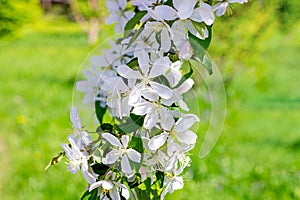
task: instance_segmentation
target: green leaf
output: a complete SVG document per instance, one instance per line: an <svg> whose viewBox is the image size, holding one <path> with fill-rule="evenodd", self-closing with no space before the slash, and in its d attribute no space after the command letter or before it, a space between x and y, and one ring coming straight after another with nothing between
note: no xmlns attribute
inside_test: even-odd
<svg viewBox="0 0 300 200"><path fill-rule="evenodd" d="M160 184L160 188L162 188L164 183L164 172L160 171L156 171L156 177L158 182L159 180Z"/></svg>
<svg viewBox="0 0 300 200"><path fill-rule="evenodd" d="M141 25L143 26L139 29L137 31L132 37L129 42L127 46L127 50L129 48L138 37L140 35L144 28L142 27L145 25Z"/></svg>
<svg viewBox="0 0 300 200"><path fill-rule="evenodd" d="M98 164L92 165L92 167L93 171L100 176L102 176L106 173L109 168L109 166L102 164L96 163Z"/></svg>
<svg viewBox="0 0 300 200"><path fill-rule="evenodd" d="M194 51L194 57L200 61L202 60L205 54L205 50L202 46L201 43L201 39L200 39L191 33L189 32L188 31L189 41Z"/></svg>
<svg viewBox="0 0 300 200"><path fill-rule="evenodd" d="M85 192L80 199L81 200L97 200L98 198L98 190L96 187L94 190L90 191L89 190L85 191Z"/></svg>
<svg viewBox="0 0 300 200"><path fill-rule="evenodd" d="M210 58L206 55L204 55L202 62L202 63L206 68L211 76L212 72L213 74L212 68L212 64Z"/></svg>
<svg viewBox="0 0 300 200"><path fill-rule="evenodd" d="M142 184L138 186L139 190L138 191L140 199L150 199L151 189L151 178L147 178Z"/></svg>
<svg viewBox="0 0 300 200"><path fill-rule="evenodd" d="M103 118L105 113L107 109L107 107L103 107L101 106L101 102L99 101L95 101L95 109L97 118L100 124L104 123L103 122Z"/></svg>
<svg viewBox="0 0 300 200"><path fill-rule="evenodd" d="M134 149L140 153L142 154L144 151L143 144L142 140L140 136L133 136L131 140L128 145L129 147Z"/></svg>
<svg viewBox="0 0 300 200"><path fill-rule="evenodd" d="M96 132L101 133L106 132L111 133L113 130L113 125L112 125L108 123L104 123L102 124L97 128Z"/></svg>
<svg viewBox="0 0 300 200"><path fill-rule="evenodd" d="M197 61L202 63L208 71L210 75L213 73L212 69L212 65L209 59L206 55L206 50L202 47L201 43L204 41L200 39L192 34L193 33L188 32L189 37L189 41L194 51L194 53L193 58Z"/></svg>
<svg viewBox="0 0 300 200"><path fill-rule="evenodd" d="M128 66L131 68L133 68L137 66L138 64L138 60L139 59L135 58L131 60L127 63L127 67Z"/></svg>
<svg viewBox="0 0 300 200"><path fill-rule="evenodd" d="M203 27L204 28L206 27L208 31L208 37L203 40L202 40L198 38L200 40L198 41L201 46L206 50L207 50L210 45L212 37L212 26L213 25L209 26L203 23L200 23L193 21L192 22L197 31L204 37L203 31Z"/></svg>
<svg viewBox="0 0 300 200"><path fill-rule="evenodd" d="M162 84L163 85L170 87L170 85L168 79L163 75L161 75L157 77L156 76L155 81Z"/></svg>
<svg viewBox="0 0 300 200"><path fill-rule="evenodd" d="M183 76L179 82L178 82L176 86L173 87L173 89L180 87L193 73L193 70L189 62L188 61L189 65L189 69L190 68L189 72L188 72L185 74Z"/></svg>
<svg viewBox="0 0 300 200"><path fill-rule="evenodd" d="M132 113L131 112L130 117L126 118L125 121L118 125L117 126L118 131L122 132L123 133L131 133L136 131L142 127L144 122L144 116L139 116Z"/></svg>
<svg viewBox="0 0 300 200"><path fill-rule="evenodd" d="M136 13L133 17L133 18L130 19L125 26L124 31L125 31L124 34L124 38L127 38L130 34L132 29L134 29L134 28L147 13L147 11L140 11Z"/></svg>

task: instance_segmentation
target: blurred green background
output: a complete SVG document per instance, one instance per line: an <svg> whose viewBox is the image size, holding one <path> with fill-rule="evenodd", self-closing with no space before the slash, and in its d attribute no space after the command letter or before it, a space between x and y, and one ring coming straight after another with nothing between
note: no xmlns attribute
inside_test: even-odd
<svg viewBox="0 0 300 200"><path fill-rule="evenodd" d="M257 0L244 5L233 5L233 16L217 17L213 32L213 40L209 52L222 72L227 94L227 117L223 132L213 151L204 160L198 157L199 149L208 125L203 114L199 130L199 143L194 150L192 167L187 175L184 189L173 193L167 199L300 199L300 94L299 83L300 27L299 14L300 2L296 0L277 0L269 1ZM87 186L80 174L71 175L63 162L43 172L51 157L61 150L60 145L71 131L69 119L69 110L72 104L72 92L76 74L81 63L93 48L88 42L87 36L77 23L70 21L70 16L66 15L61 7L56 6L54 10L45 14L37 0L0 0L0 160L0 199L8 200L19 199L78 199ZM101 24L99 34L100 42L113 35L113 27ZM101 10L105 16L108 11Z"/></svg>

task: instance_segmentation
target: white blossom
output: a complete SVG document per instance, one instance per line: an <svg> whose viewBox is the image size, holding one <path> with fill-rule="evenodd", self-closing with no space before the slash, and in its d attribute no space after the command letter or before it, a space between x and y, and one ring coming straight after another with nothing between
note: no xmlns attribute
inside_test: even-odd
<svg viewBox="0 0 300 200"><path fill-rule="evenodd" d="M88 182L91 184L95 182L97 178L97 175L89 168L88 164L87 157L86 153L81 151L81 147L76 144L76 140L71 134L68 138L71 146L72 148L68 147L70 146L66 144L63 144L61 145L64 150L69 161L68 168L70 172L74 174L78 172L81 168L81 171L83 175L87 182Z"/></svg>
<svg viewBox="0 0 300 200"><path fill-rule="evenodd" d="M120 195L127 200L130 196L128 188L123 184L121 184L115 181L106 180L102 180L92 184L89 188L89 191L91 191L97 188L98 188L98 195L101 200L109 200L110 198L114 200L119 200L121 199Z"/></svg>
<svg viewBox="0 0 300 200"><path fill-rule="evenodd" d="M106 155L103 159L103 163L108 165L113 164L119 159L121 159L121 166L122 172L127 175L126 176L130 177L133 175L133 171L130 165L129 160L130 160L134 162L139 163L141 159L141 154L135 150L131 148L128 148L129 139L129 135L122 135L121 140L121 142L113 135L109 133L103 133L102 136L105 139L112 145L114 146L114 149L112 150L108 153Z"/></svg>
<svg viewBox="0 0 300 200"><path fill-rule="evenodd" d="M237 3L242 4L248 2L248 0L217 0L220 2L216 4L213 7L213 11L217 13L215 14L219 17L225 14L226 10L230 3Z"/></svg>
<svg viewBox="0 0 300 200"><path fill-rule="evenodd" d="M194 123L199 120L197 116L190 114L189 115L185 115L185 117L178 120L171 131L165 131L162 133L153 137L149 140L148 147L149 145L150 150L156 150L163 146L167 140L174 140L180 142L178 143L183 143L187 145L191 145L195 144L197 137L197 136L193 131L189 130ZM173 148L173 145L168 145L168 151Z"/></svg>
<svg viewBox="0 0 300 200"><path fill-rule="evenodd" d="M117 22L116 26L115 27L115 32L118 33L122 33L124 30L124 28L129 19L130 19L134 16L134 12L130 11L126 11L125 9L127 2L126 0L107 0L106 3L107 7L110 12L110 16L106 19L106 23L109 24L113 24L111 23Z"/></svg>
<svg viewBox="0 0 300 200"><path fill-rule="evenodd" d="M165 74L170 67L171 63L168 57L162 57L158 59L151 65L148 53L144 50L140 50L136 52L138 60L140 71L133 70L126 65L120 65L117 69L118 74L123 77L129 79L134 79L139 81L131 91L128 99L129 105L135 106L134 105L141 102L141 98L142 92L146 87L150 87L161 97L167 99L171 97L172 93L171 89L166 86L156 82L153 79L161 75Z"/></svg>

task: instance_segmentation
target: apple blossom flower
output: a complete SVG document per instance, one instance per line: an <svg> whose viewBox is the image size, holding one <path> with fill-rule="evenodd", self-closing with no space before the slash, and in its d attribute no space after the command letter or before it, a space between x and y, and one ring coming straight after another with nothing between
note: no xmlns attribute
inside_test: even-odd
<svg viewBox="0 0 300 200"><path fill-rule="evenodd" d="M200 120L198 118L196 115L188 114L181 118L176 122L171 131L165 131L162 133L151 138L149 141L148 145L150 150L156 150L163 146L167 140L174 139L174 140L180 142L178 143L183 143L188 145L192 145L196 142L197 136L193 131L189 130L194 123ZM168 149L170 149L174 146L168 144Z"/></svg>
<svg viewBox="0 0 300 200"><path fill-rule="evenodd" d="M120 195L127 200L130 196L128 188L123 184L121 184L115 181L106 180L102 180L92 184L89 188L89 191L91 191L97 188L98 188L98 195L101 200L107 200L111 199L115 200L119 200L121 199Z"/></svg>
<svg viewBox="0 0 300 200"><path fill-rule="evenodd" d="M168 192L171 193L172 193L176 190L182 189L184 185L183 179L180 175L186 167L187 165L188 167L190 160L188 156L187 159L182 165L178 167L171 173L167 173L167 175L165 178L164 185L164 189L162 193L161 194L161 198L159 199L163 200L165 196Z"/></svg>
<svg viewBox="0 0 300 200"><path fill-rule="evenodd" d="M127 177L131 177L133 175L133 171L130 165L129 160L129 159L134 162L139 163L141 159L141 154L135 150L131 148L128 148L129 139L129 135L122 135L121 140L121 142L113 135L109 133L103 133L101 136L116 148L113 149L108 153L106 155L102 160L104 164L108 164L108 165L116 163L118 159L121 159L121 167L122 171Z"/></svg>
<svg viewBox="0 0 300 200"><path fill-rule="evenodd" d="M147 52L143 49L136 52L138 61L141 72L133 70L126 65L120 65L117 69L118 74L123 77L129 79L135 79L141 81L135 85L135 86L131 91L129 95L129 101L128 99L129 105L133 106L136 104L141 102L141 96L142 92L147 86L152 88L160 97L167 99L171 97L172 93L171 89L166 86L161 84L154 81L155 78L161 75L165 74L172 64L167 56L162 57L158 59L152 64L150 62L149 56Z"/></svg>
<svg viewBox="0 0 300 200"><path fill-rule="evenodd" d="M64 150L67 157L69 161L68 168L70 172L74 174L78 172L81 168L81 171L83 175L87 182L88 182L91 184L95 182L96 182L97 176L93 171L89 168L87 158L87 154L79 149L81 149L81 147L76 144L76 139L74 136L70 135L68 138L69 141L72 148L68 147L70 146L66 144L63 144L61 145Z"/></svg>
<svg viewBox="0 0 300 200"><path fill-rule="evenodd" d="M130 11L126 11L125 9L127 2L126 0L107 0L106 3L106 5L108 9L110 12L110 16L106 19L106 23L109 24L113 24L111 23L117 22L116 26L115 27L115 32L118 33L122 33L127 22L134 16L134 12Z"/></svg>
<svg viewBox="0 0 300 200"><path fill-rule="evenodd" d="M175 8L175 9L169 6L165 5L160 5L155 7L154 12L155 14L160 16L163 19L168 21L171 20L179 19L178 21L190 19L197 22L203 22L207 24L207 25L211 25L214 21L214 17L211 6L203 2L201 2L199 7L195 8L194 8L197 2L197 0L173 0L173 4ZM156 18L158 17L153 16Z"/></svg>
<svg viewBox="0 0 300 200"><path fill-rule="evenodd" d="M105 101L106 101L106 105L110 108L111 114L116 117L121 118L125 116L128 116L130 111L131 107L128 103L128 95L127 98L124 94L128 93L130 90L128 86L126 85L121 77L114 75L116 76L110 77L106 76L102 76L103 84L101 87L102 90L105 91L106 96Z"/></svg>
<svg viewBox="0 0 300 200"><path fill-rule="evenodd" d="M216 4L213 7L213 11L217 13L215 14L219 17L225 14L226 11L229 4L232 3L237 3L242 4L248 2L248 0L217 0L220 2Z"/></svg>
<svg viewBox="0 0 300 200"><path fill-rule="evenodd" d="M85 147L92 143L92 139L87 132L88 131L82 130L82 128L81 121L78 114L78 109L75 107L73 107L70 112L70 117L74 131L74 134L78 136L82 143Z"/></svg>

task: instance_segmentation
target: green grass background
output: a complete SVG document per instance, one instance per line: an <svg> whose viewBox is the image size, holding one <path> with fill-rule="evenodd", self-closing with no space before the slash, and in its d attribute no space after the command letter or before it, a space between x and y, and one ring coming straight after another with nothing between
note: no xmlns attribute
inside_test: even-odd
<svg viewBox="0 0 300 200"><path fill-rule="evenodd" d="M229 22L223 27L223 21L218 18L214 30L214 37L210 52L223 73L227 92L227 116L222 135L212 152L205 159L199 159L198 153L207 124L203 116L198 133L200 139L192 153L193 164L186 177L184 189L173 193L167 199L280 199L300 199L300 92L299 88L300 22L296 23L290 30L282 32L276 23L271 25L264 32L263 36L251 42L246 36L251 36L251 31L259 25L245 25L248 19L244 18L226 18ZM58 19L45 18L23 28L22 37L0 41L0 199L7 200L20 199L24 200L51 199L78 199L87 186L80 174L70 175L63 161L44 173L45 167L51 157L61 150L60 144L67 141L66 136L72 131L69 119L69 110L72 105L72 94L73 86L79 66L92 49L87 43L87 38L76 25ZM104 40L111 35L113 29L103 26L99 37ZM239 23L229 33L230 24ZM235 37L222 38L225 29L227 34ZM256 14L263 20L263 14ZM250 27L248 32L244 27Z"/></svg>

